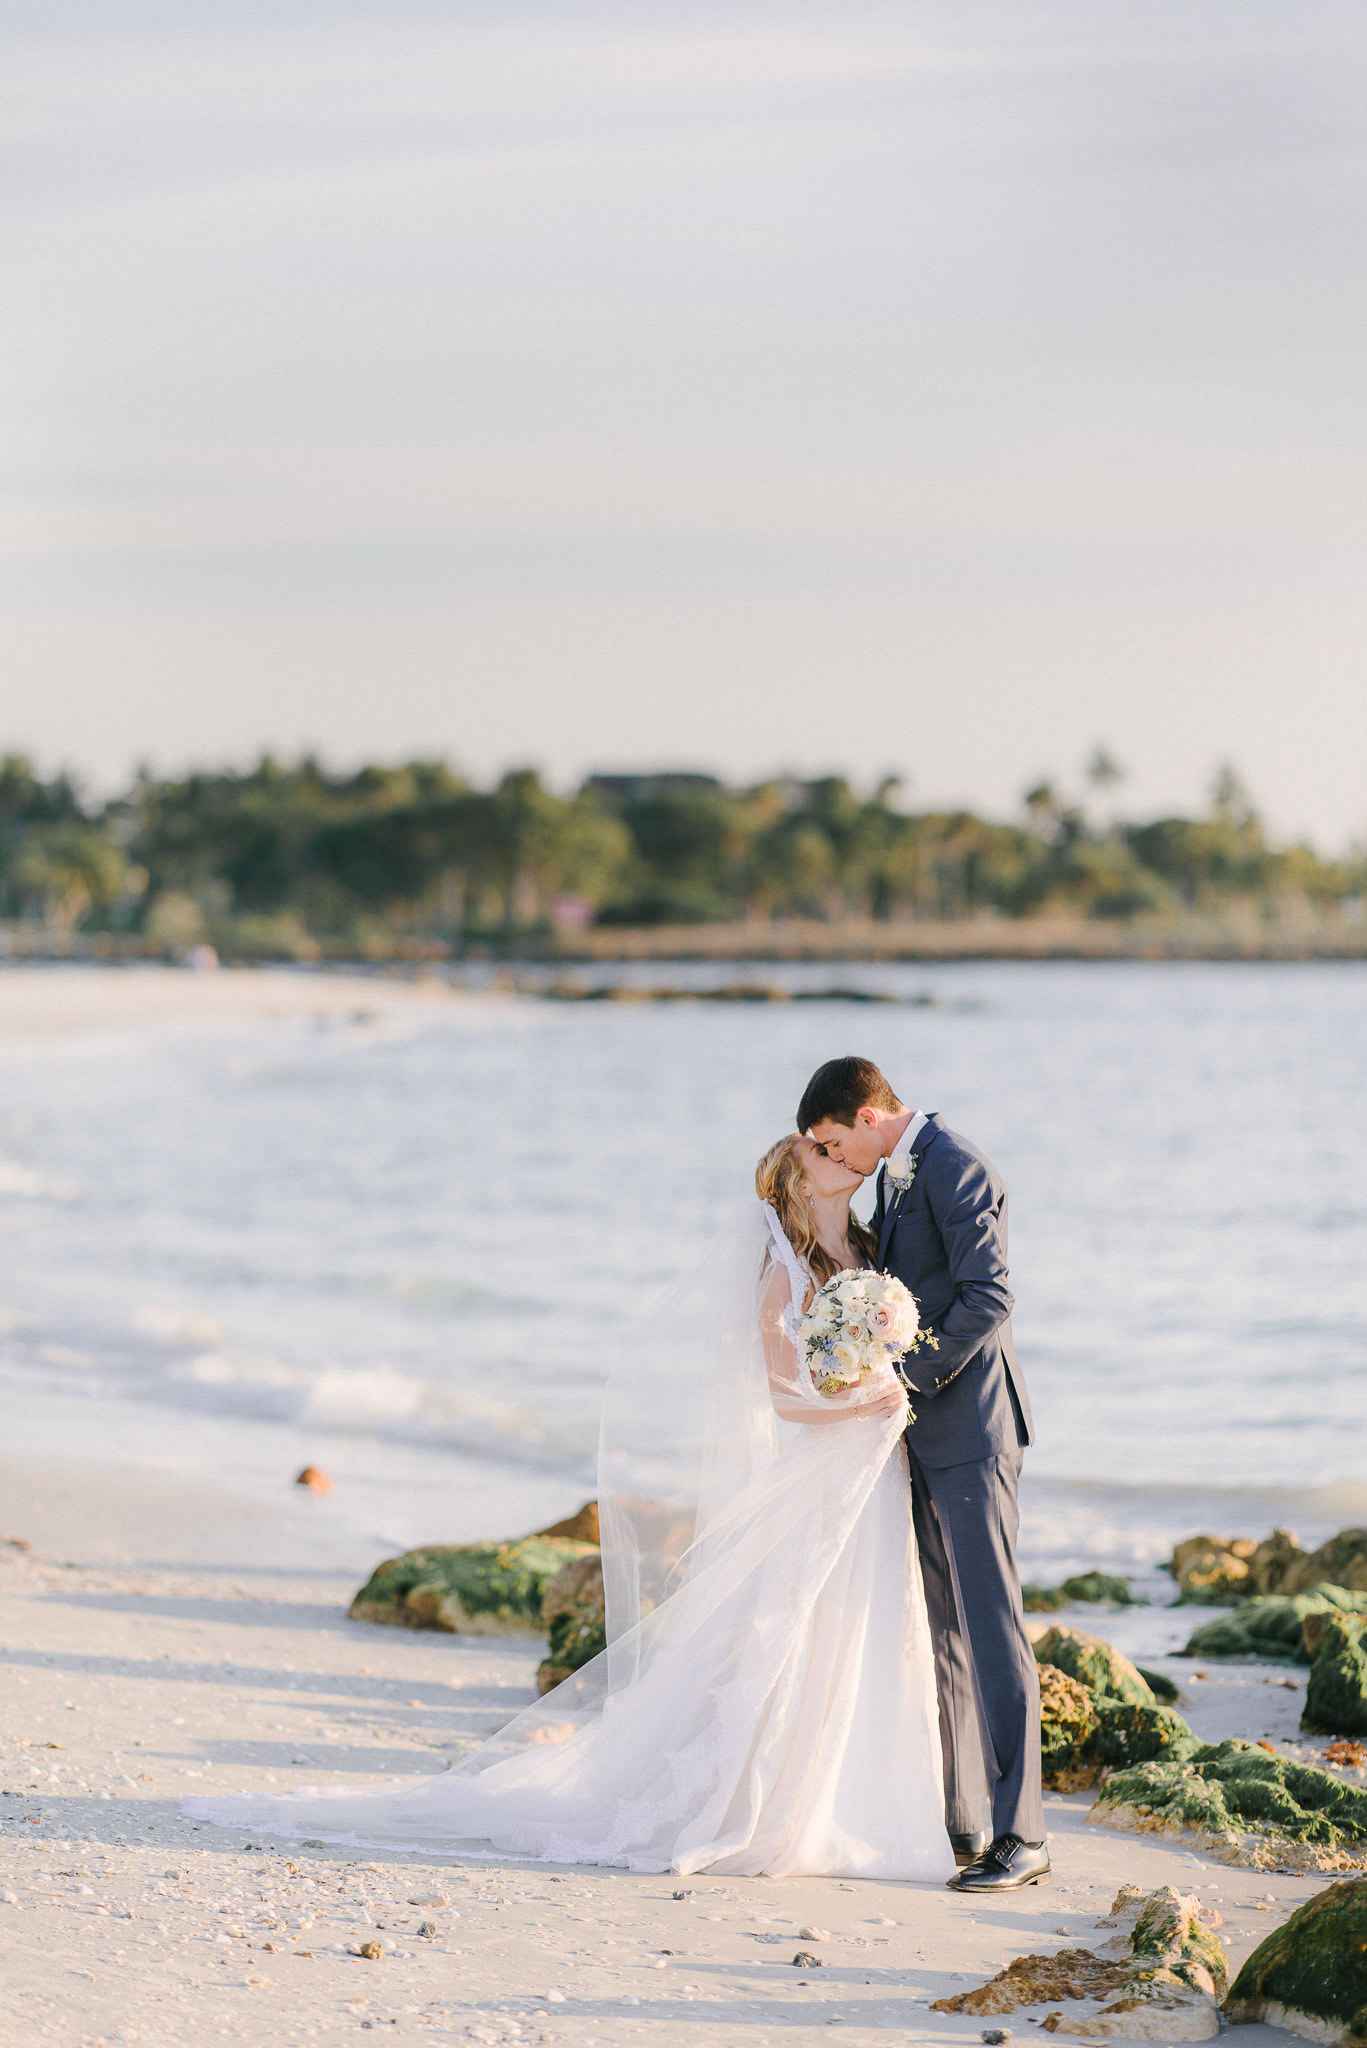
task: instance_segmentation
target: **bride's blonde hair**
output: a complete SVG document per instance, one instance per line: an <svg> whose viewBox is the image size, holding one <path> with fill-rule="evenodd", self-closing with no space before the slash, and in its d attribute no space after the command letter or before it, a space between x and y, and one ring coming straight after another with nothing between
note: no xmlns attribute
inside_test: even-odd
<svg viewBox="0 0 1367 2048"><path fill-rule="evenodd" d="M786 1237L812 1276L814 1292L841 1269L819 1241L810 1204L802 1191L804 1170L798 1150L798 1134L793 1133L775 1142L761 1158L754 1173L757 1196L773 1207ZM852 1248L871 1263L876 1251L872 1234L851 1215L848 1234Z"/></svg>

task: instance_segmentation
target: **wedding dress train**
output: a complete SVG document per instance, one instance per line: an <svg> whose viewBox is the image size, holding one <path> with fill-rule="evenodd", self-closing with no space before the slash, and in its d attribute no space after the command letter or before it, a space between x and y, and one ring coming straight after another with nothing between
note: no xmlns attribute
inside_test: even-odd
<svg viewBox="0 0 1367 2048"><path fill-rule="evenodd" d="M769 1210L757 1209L728 1251L735 1282L729 1307L715 1273L706 1353L675 1362L665 1384L693 1401L699 1451L683 1516L679 1489L633 1487L613 1427L641 1378L630 1362L606 1401L601 1501L610 1647L442 1775L376 1791L322 1787L289 1795L186 1799L185 1813L222 1824L361 1847L624 1867L629 1870L945 1880L955 1869L945 1828L934 1663L912 1527L910 1485L901 1422L818 1396L792 1339L808 1280ZM651 1402L655 1431L670 1414Z"/></svg>

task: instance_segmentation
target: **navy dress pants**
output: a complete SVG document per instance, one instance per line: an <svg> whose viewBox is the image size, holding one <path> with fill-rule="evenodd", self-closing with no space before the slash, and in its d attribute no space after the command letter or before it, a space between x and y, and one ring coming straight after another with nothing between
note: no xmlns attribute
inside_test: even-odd
<svg viewBox="0 0 1367 2048"><path fill-rule="evenodd" d="M946 1793L946 1826L951 1833L971 1833L988 1825L994 1836L1009 1832L1030 1843L1045 1839L1041 1786L1039 1684L1032 1647L1025 1631L1016 1558L1020 1449L950 1467L924 1467L914 1454L914 1427L907 1439L912 1482L913 1514L935 1654Z"/></svg>

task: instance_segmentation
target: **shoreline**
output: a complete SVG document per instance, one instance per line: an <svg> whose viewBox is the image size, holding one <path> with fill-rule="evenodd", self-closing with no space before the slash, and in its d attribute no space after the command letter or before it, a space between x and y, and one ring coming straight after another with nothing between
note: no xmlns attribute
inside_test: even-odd
<svg viewBox="0 0 1367 2048"><path fill-rule="evenodd" d="M1284 923L1194 914L1186 919L1132 923L1102 919L977 917L959 920L790 919L648 926L592 926L581 930L396 941L391 954L359 959L336 941L314 941L298 956L225 953L221 969L233 973L295 973L324 979L349 975L371 986L384 981L441 983L465 968L536 966L555 969L629 964L907 964L994 962L1360 963L1367 960L1367 922L1290 920ZM134 934L60 934L12 925L0 927L0 979L15 969L57 967L187 973Z"/></svg>
<svg viewBox="0 0 1367 2048"><path fill-rule="evenodd" d="M0 1922L8 1941L4 2042L82 2048L129 2038L170 2048L227 2035L262 2048L349 2041L378 2027L425 2037L612 2047L654 2039L664 2048L812 2048L835 2024L863 2048L907 2038L951 2046L980 2039L980 2019L930 2012L929 2001L986 1980L1016 1954L1084 1943L1123 1882L1195 1890L1223 1916L1221 1935L1235 1963L1325 1880L1232 1869L1185 1845L1088 1824L1091 1795L1047 1795L1054 1883L996 1901L968 1900L934 1886L827 1879L689 1879L681 1901L667 1876L300 1846L181 1818L181 1794L338 1780L359 1785L438 1769L531 1697L537 1640L449 1637L348 1621L344 1604L370 1561L355 1533L329 1528L326 1501L254 1506L129 1469L75 1472L12 1465L0 1470L4 1533L33 1547L0 1546L0 1594L9 1677L0 1718ZM1198 1711L1213 1733L1249 1718L1247 1691L1256 1692L1256 1736L1297 1703L1254 1673L1229 1688L1204 1687ZM818 1973L790 1967L807 1923L825 1929ZM1251 2028L1245 2048L1292 2042L1280 2029ZM366 1939L385 1946L379 1963L351 1954Z"/></svg>
<svg viewBox="0 0 1367 2048"><path fill-rule="evenodd" d="M715 985L706 980L678 984L613 980L611 970L674 966L688 969L850 967L1021 965L1208 965L1353 966L1367 962L1367 939L1360 954L1238 953L909 951L818 951L799 946L740 952L635 948L401 964L225 964L208 972L146 960L0 959L0 1039L49 1036L126 1025L241 1019L361 1025L482 1010L499 1002L696 1001L887 1003L917 1008L937 1000L922 992L895 996L841 984L791 989L750 979ZM583 979L596 968L609 975L602 983Z"/></svg>
<svg viewBox="0 0 1367 2048"><path fill-rule="evenodd" d="M301 968L294 966L230 967L204 972L152 962L130 961L97 963L0 960L0 1037L57 1033L103 1026L228 1017L370 1022L385 1016L428 1014L475 1000L466 991L434 976Z"/></svg>

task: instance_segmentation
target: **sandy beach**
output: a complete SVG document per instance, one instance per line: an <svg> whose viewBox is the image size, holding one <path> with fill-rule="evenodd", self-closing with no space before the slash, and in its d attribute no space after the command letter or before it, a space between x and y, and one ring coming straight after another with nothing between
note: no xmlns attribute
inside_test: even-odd
<svg viewBox="0 0 1367 2048"><path fill-rule="evenodd" d="M1222 1915L1221 1935L1235 1964L1324 1879L1237 1871L1172 1844L1087 1824L1088 1795L1048 1798L1055 1881L990 1905L924 1886L820 1880L690 1880L283 1845L182 1820L176 1803L186 1792L329 1781L360 1785L437 1768L529 1698L538 1644L417 1634L347 1621L345 1603L371 1564L328 1501L283 1488L277 1508L245 1503L148 1472L0 1468L5 1538L0 1577L6 1681L0 1759L0 1922L6 1966L0 2032L5 2048L234 2040L278 2048L382 2030L493 2043L812 2044L837 2025L855 2042L978 2040L980 2021L931 2013L928 2002L987 1978L1014 1955L1082 1944L1122 1882L1195 1890ZM1267 1685L1265 1668L1191 1684L1183 1707L1203 1731L1293 1734L1300 1692ZM1042 2012L1010 2020L1018 2040L1036 2031ZM821 1970L793 1968L799 1947L821 1954ZM1251 2027L1246 2048L1291 2036ZM354 1954L365 1941L383 1945L379 1961Z"/></svg>
<svg viewBox="0 0 1367 2048"><path fill-rule="evenodd" d="M476 1371L497 1333L445 1287L483 1213L446 1212L372 1177L373 1158L421 1169L440 1105L433 1187L460 1142L463 1076L499 1074L544 1152L546 1109L597 1059L639 1058L628 1025L454 993L440 981L292 971L0 967L0 1031L10 1050L8 1463L0 1463L0 1955L0 2048L233 2040L279 2048L379 2031L488 2042L787 2048L842 2034L862 2043L978 2041L982 2021L930 2012L931 2001L980 1983L1017 1955L1085 1944L1122 1883L1198 1891L1236 1964L1324 1879L1235 1870L1177 1844L1089 1825L1090 1794L1048 1797L1054 1882L991 1904L907 1884L658 1877L298 1846L183 1820L183 1795L336 1782L358 1787L439 1769L531 1698L541 1642L449 1638L349 1622L346 1604L382 1556L411 1542L516 1534L574 1510L586 1490L576 1438L545 1446L556 1383L527 1381L527 1414L483 1407ZM1239 1733L1316 1761L1324 1748L1297 1735L1304 1678L1265 1667L1200 1667L1172 1656L1192 1616L1139 1607L1064 1615L1179 1679L1185 1716L1208 1739ZM1128 1569L1124 1547L1103 1550L1090 1494L1052 1543ZM548 1293L557 1332L574 1303L574 1240ZM567 1136L557 1216L571 1219L586 1198ZM337 1491L317 1498L288 1483L306 1458L329 1465ZM400 1020L445 1007L459 1033L412 1031ZM522 1214L520 1136L499 1218ZM1008 2020L1017 2044L1042 2028L1044 2009ZM954 1013L915 1013L915 1031L951 1029ZM400 1249L371 1256L379 1215ZM668 1101L680 1088L669 1068L651 1086ZM640 1161L615 1162L624 1189ZM340 1182L354 1208L329 1206Z"/></svg>
<svg viewBox="0 0 1367 2048"><path fill-rule="evenodd" d="M47 1034L110 1025L224 1017L289 1017L368 1020L384 1014L470 999L436 976L405 976L260 967L199 971L155 964L120 966L0 964L0 1034Z"/></svg>

